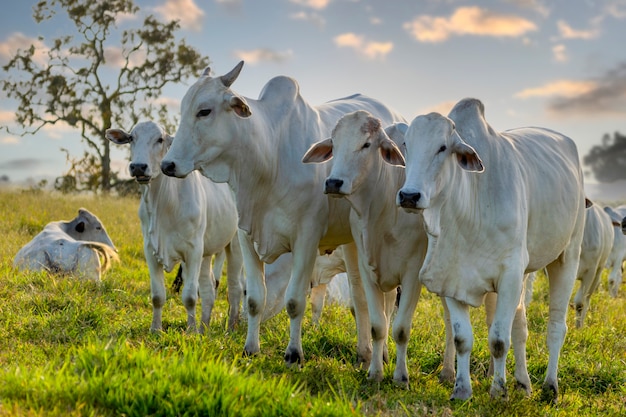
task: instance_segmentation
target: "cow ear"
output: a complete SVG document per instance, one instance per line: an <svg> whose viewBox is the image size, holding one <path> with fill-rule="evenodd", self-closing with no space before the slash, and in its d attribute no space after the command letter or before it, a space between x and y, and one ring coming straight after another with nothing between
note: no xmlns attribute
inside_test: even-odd
<svg viewBox="0 0 626 417"><path fill-rule="evenodd" d="M107 129L105 133L105 137L109 140L119 145L125 144L129 143L132 139L131 135L121 129Z"/></svg>
<svg viewBox="0 0 626 417"><path fill-rule="evenodd" d="M79 233L83 233L85 229L85 223L82 221L81 221L75 225L75 231Z"/></svg>
<svg viewBox="0 0 626 417"><path fill-rule="evenodd" d="M381 132L381 141L379 149L382 157L384 161L391 165L398 166L405 166L405 160L400 150L394 142L383 132Z"/></svg>
<svg viewBox="0 0 626 417"><path fill-rule="evenodd" d="M622 218L618 213L609 206L604 206L604 211L608 214L611 219L613 226L621 226Z"/></svg>
<svg viewBox="0 0 626 417"><path fill-rule="evenodd" d="M484 171L484 166L480 157L473 147L464 142L455 129L452 134L452 151L456 156L459 166L463 169L469 172L475 172L480 173Z"/></svg>
<svg viewBox="0 0 626 417"><path fill-rule="evenodd" d="M232 95L229 100L230 107L239 117L246 118L250 117L252 114L249 107L244 99L236 95Z"/></svg>
<svg viewBox="0 0 626 417"><path fill-rule="evenodd" d="M333 145L332 140L333 139L329 138L313 144L307 151L304 155L302 159L302 163L320 163L325 162L329 160L333 157Z"/></svg>

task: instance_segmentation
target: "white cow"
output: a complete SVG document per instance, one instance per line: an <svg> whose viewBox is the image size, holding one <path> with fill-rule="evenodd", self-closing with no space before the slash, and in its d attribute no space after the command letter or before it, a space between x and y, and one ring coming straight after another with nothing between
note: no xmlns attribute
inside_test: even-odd
<svg viewBox="0 0 626 417"><path fill-rule="evenodd" d="M76 275L83 278L100 281L102 275L109 267L112 260L118 260L117 252L101 221L93 214L86 209L80 208L77 217L70 221L57 221L48 223L41 232L34 237L31 241L19 250L14 259L14 266L18 269L23 270L40 271L44 270L54 273Z"/></svg>
<svg viewBox="0 0 626 417"><path fill-rule="evenodd" d="M393 326L393 334L397 350L397 363L393 378L397 383L409 384L406 357L413 316L421 289L418 273L426 252L427 240L420 217L403 211L395 205L395 194L404 182L404 159L397 145L385 132L379 120L366 111L360 110L341 117L333 131L331 137L312 145L301 160L305 163L319 163L328 161L332 158L334 162L325 183L324 193L347 200L352 208L350 222L358 252L359 268L367 298L373 343L373 352L368 374L369 378L380 382L383 378L383 360L384 346L389 330L388 326L390 318L385 309L390 305L385 299L386 293L391 293L393 303L397 286L403 287L398 310ZM399 128L393 124L389 129L391 134ZM406 234L408 229L417 233Z"/></svg>
<svg viewBox="0 0 626 417"><path fill-rule="evenodd" d="M616 208L612 208L607 206L604 209L611 218L615 227L614 228L614 239L612 249L608 259L606 266L609 270L608 281L609 295L615 299L618 295L623 278L623 264L626 259L626 236L620 232L622 219L626 216L626 205L622 205Z"/></svg>
<svg viewBox="0 0 626 417"><path fill-rule="evenodd" d="M360 108L368 110L387 124L404 119L378 101L358 94L315 106L308 104L301 95L296 80L283 76L274 77L265 85L258 100L242 97L230 89L243 67L243 60L231 72L219 77L210 77L208 67L196 83L189 88L182 101L180 125L173 144L162 163L162 171L168 175L182 177L197 169L216 182L227 182L235 192L239 216L240 237L247 277L248 332L244 350L248 355L260 351L259 330L265 304L265 285L263 277L263 262L271 263L284 253L293 252L293 267L286 295L286 309L291 320L290 340L285 353L285 360L288 366L303 361L301 330L307 291L317 252L323 253L352 241L348 218L350 209L346 201L329 198L313 191L322 189L329 168L321 165L304 165L300 158L314 141L327 136L342 115ZM356 267L356 251L352 243L345 248L344 255L353 291L358 335L357 352L358 361L370 362L371 349L366 303Z"/></svg>
<svg viewBox="0 0 626 417"><path fill-rule="evenodd" d="M162 330L162 310L166 297L164 278L164 269L169 272L180 262L182 263L183 287L182 299L187 311L187 326L190 331L198 330L196 323L196 306L199 293L202 303L201 323L208 328L216 294L215 278L211 266L212 256L226 250L229 309L229 329L234 328L238 319L243 290L241 285L243 264L241 252L237 238L237 213L232 193L226 184L216 184L197 173L193 173L184 179L171 178L161 174L160 164L173 139L162 127L151 121L139 122L129 133L121 129L108 129L105 136L117 145L130 144L131 154L130 173L143 187L139 213L144 241L144 252L150 275L153 312L151 331Z"/></svg>
<svg viewBox="0 0 626 417"><path fill-rule="evenodd" d="M395 205L395 196L405 179L404 170L395 165L395 158L402 155L400 148L404 142L404 134L408 126L403 123L396 123L383 130L381 122L366 111L358 111L346 115L340 119L330 138L312 145L303 158L304 163L334 161L334 165L326 181L324 192L333 196L346 198L352 206L351 225L358 251L362 277L369 277L364 281L374 341L373 360L370 365L369 378L381 381L383 374L383 360L386 356L386 336L394 305L382 300L385 290L395 296L394 288L403 289L393 327L393 334L397 349L397 362L393 380L400 384L409 385L406 357L413 315L421 290L418 274L426 252L427 238L421 217L406 212ZM446 329L446 340L443 365L440 377L441 382L454 380L454 358L455 350L447 307L443 301ZM491 324L496 298L490 297L485 301L487 313L487 326ZM419 233L407 235L406 230L414 230ZM387 152L388 148L395 148L392 152Z"/></svg>
<svg viewBox="0 0 626 417"><path fill-rule="evenodd" d="M574 307L576 311L576 327L580 328L583 327L585 318L589 307L591 295L596 291L600 283L602 274L613 246L614 230L614 224L609 216L602 208L588 200L587 206L584 234L581 250L581 255L577 275L577 279L581 281L579 288L574 298Z"/></svg>
<svg viewBox="0 0 626 417"><path fill-rule="evenodd" d="M520 128L497 133L485 121L483 103L475 99L464 99L455 105L448 117L435 113L414 118L406 134L406 182L397 194L397 204L422 216L428 236L428 251L419 277L429 290L445 297L450 312L457 354L457 375L451 399L468 399L472 393L469 368L473 337L468 306L479 306L487 293L498 293L494 320L489 330L489 346L494 362L494 375L490 391L492 396L506 396L505 362L512 336L514 345L525 345L528 332L522 297L524 274L546 267L550 283L550 306L547 342L550 357L543 387L546 398L556 401L558 394L558 360L567 329L565 320L578 266L585 222L583 182L576 145L571 139L551 130L539 128ZM515 350L515 379L529 395L531 388L524 353Z"/></svg>

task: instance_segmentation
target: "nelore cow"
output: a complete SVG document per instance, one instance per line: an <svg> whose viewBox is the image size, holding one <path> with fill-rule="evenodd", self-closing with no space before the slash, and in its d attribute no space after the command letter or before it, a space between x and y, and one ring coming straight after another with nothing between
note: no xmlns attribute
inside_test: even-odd
<svg viewBox="0 0 626 417"><path fill-rule="evenodd" d="M48 271L55 274L74 275L91 280L100 281L102 274L111 266L111 261L119 259L115 247L104 226L99 219L85 208L80 208L77 217L69 221L56 221L48 223L41 232L34 237L31 241L19 250L14 259L14 265L17 269L35 271Z"/></svg>
<svg viewBox="0 0 626 417"><path fill-rule="evenodd" d="M344 256L354 298L358 337L357 350L358 361L370 362L371 354L367 306L358 274L356 255L348 220L350 208L346 201L329 198L316 190L321 190L330 166L301 164L301 157L313 142L328 136L341 115L360 109L368 110L387 125L405 119L375 99L358 94L313 106L302 97L298 83L294 79L284 76L273 77L263 88L258 100L241 96L230 88L239 75L243 65L243 60L225 75L211 78L208 67L196 83L191 86L182 100L180 125L172 145L161 165L163 172L170 176L183 177L196 170L216 182L227 182L235 193L239 217L240 236L247 278L248 331L244 352L250 355L260 351L259 330L265 304L264 263L273 263L282 253L291 252L293 256L292 273L286 293L286 309L290 319L290 340L285 352L286 365L303 362L301 334L307 291L317 252L325 253L344 243Z"/></svg>
<svg viewBox="0 0 626 417"><path fill-rule="evenodd" d="M547 340L549 360L543 385L544 398L554 401L558 399L558 361L567 330L566 315L578 267L585 222L585 203L582 174L576 144L569 138L551 130L532 127L496 132L485 120L483 103L476 99L463 99L454 106L448 117L435 113L415 117L406 133L406 181L397 194L397 205L422 216L428 237L428 249L420 274L421 281L431 291L445 297L450 313L457 355L457 375L451 399L468 399L472 394L470 371L470 355L473 344L473 335L468 306L479 306L487 293L497 292L495 315L489 330L489 348L494 361L494 374L490 391L492 397L506 397L505 361L512 337L514 345L525 345L528 333L524 305L521 301L525 275L545 267L549 277L550 301ZM530 394L531 385L526 366L525 353L515 351L515 377L520 387Z"/></svg>
<svg viewBox="0 0 626 417"><path fill-rule="evenodd" d="M576 311L576 327L581 328L584 324L585 318L589 308L591 296L597 289L601 281L601 276L613 246L614 234L614 224L609 215L599 206L587 200L587 206L583 240L581 248L581 254L577 276L580 281L580 285L574 297L574 307ZM621 226L618 222L617 227Z"/></svg>
<svg viewBox="0 0 626 417"><path fill-rule="evenodd" d="M613 222L614 228L614 237L612 249L608 259L606 267L609 269L608 282L609 295L614 298L618 297L619 290L623 280L623 265L626 258L626 236L621 231L621 224L626 214L626 205L622 205L615 208L606 205L604 209L610 217Z"/></svg>
<svg viewBox="0 0 626 417"><path fill-rule="evenodd" d="M151 331L162 331L162 311L166 298L164 271L171 271L180 262L182 266L183 289L182 297L187 313L187 326L190 331L204 331L204 327L198 329L196 321L196 305L199 294L201 301L201 322L206 328L209 324L216 295L216 282L211 266L213 255L226 251L229 307L228 328L233 329L237 323L243 291L242 285L243 261L237 237L237 212L233 196L227 184L217 184L195 172L183 179L173 178L161 174L160 163L174 139L159 125L151 121L139 122L129 133L121 129L107 129L106 138L119 145L129 144L131 151L130 173L143 188L139 211L144 243L144 252L150 275L153 312Z"/></svg>
<svg viewBox="0 0 626 417"><path fill-rule="evenodd" d="M330 195L347 199L352 207L350 220L352 230L359 254L359 266L367 296L373 340L373 359L370 364L369 378L379 380L383 378L383 362L389 323L393 309L394 289L402 289L393 326L393 335L397 350L397 362L393 378L399 384L408 385L407 350L415 308L420 296L421 286L418 274L426 253L427 239L421 217L405 211L395 205L395 194L405 181L403 152L404 134L408 126L404 123L397 123L383 129L382 123L368 112L360 110L343 116L333 131L331 137L312 145L303 158L304 163L335 161L325 184L324 192ZM446 327L446 340L443 365L440 375L440 381L454 381L454 347L447 308L443 302ZM491 323L495 297L491 297L485 302L487 310L487 325ZM408 234L407 229L416 232ZM391 301L385 298L391 294Z"/></svg>

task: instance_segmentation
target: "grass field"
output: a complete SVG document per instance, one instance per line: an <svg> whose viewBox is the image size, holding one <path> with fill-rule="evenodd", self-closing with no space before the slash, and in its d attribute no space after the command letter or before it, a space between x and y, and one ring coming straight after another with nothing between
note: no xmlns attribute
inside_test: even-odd
<svg viewBox="0 0 626 417"><path fill-rule="evenodd" d="M0 248L0 415L33 416L170 416L187 415L210 416L570 416L626 416L626 286L621 287L619 299L609 298L605 281L593 298L585 329L574 329L574 310L568 314L569 329L561 357L559 373L560 395L557 406L540 401L540 389L548 359L545 338L547 315L547 281L540 276L535 284L533 300L528 312L529 332L527 351L529 371L533 385L533 397L526 398L514 388L512 351L507 360L509 401L495 401L489 395L487 331L482 308L472 311L475 339L471 365L474 396L466 402L449 402L452 386L438 383L443 351L444 331L439 299L424 290L416 311L409 349L410 388L403 390L390 381L395 359L393 341L389 339L391 361L382 384L367 381L366 370L354 368L356 338L354 321L347 310L333 305L324 310L319 328L311 324L309 311L303 329L304 365L299 369L286 369L282 360L289 336L288 318L285 312L263 324L261 332L261 354L242 358L246 327L243 321L234 332L227 332L226 288L221 286L209 331L204 335L186 334L186 314L179 296L171 293L164 309L164 333L150 334L151 311L149 279L143 255L137 199L64 196L34 191L0 191L0 232L4 240ZM12 268L13 255L50 221L74 218L79 207L86 207L103 221L120 254L121 261L108 271L100 284L40 273L19 273ZM174 274L168 274L166 279L171 283Z"/></svg>

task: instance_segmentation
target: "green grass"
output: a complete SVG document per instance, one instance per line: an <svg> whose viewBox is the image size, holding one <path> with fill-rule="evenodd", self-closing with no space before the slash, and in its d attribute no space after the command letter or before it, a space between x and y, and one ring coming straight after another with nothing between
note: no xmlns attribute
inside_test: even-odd
<svg viewBox="0 0 626 417"><path fill-rule="evenodd" d="M186 314L179 295L170 294L164 310L164 333L150 334L151 310L148 272L144 260L136 200L94 197L71 197L39 192L0 191L0 232L4 238L0 250L0 415L54 416L58 415L91 416L172 416L176 415L237 416L334 416L355 415L378 416L607 416L626 415L626 289L622 287L619 299L609 298L605 279L599 292L594 294L585 329L574 329L574 310L568 314L569 329L560 363L560 396L558 405L545 404L539 397L548 357L545 339L547 316L547 280L538 277L529 313L528 365L534 391L530 399L514 389L512 352L508 361L509 401L494 401L489 396L487 332L482 309L472 310L475 338L471 364L474 396L466 402L449 402L452 386L437 382L443 353L444 330L439 299L424 290L417 308L409 350L410 387L404 390L391 383L392 364L387 364L383 383L368 382L365 370L354 368L356 338L354 321L346 310L332 305L324 310L319 328L311 325L309 310L303 328L304 365L299 369L286 369L282 358L290 332L285 312L262 325L260 354L253 357L241 357L245 338L245 321L234 332L227 332L227 305L224 285L220 289L210 328L206 335L186 334ZM74 218L79 207L86 207L102 220L120 253L121 261L105 274L101 284L41 273L19 273L12 268L13 255L49 221ZM392 363L395 359L393 341L389 340ZM168 283L174 274L167 274Z"/></svg>

